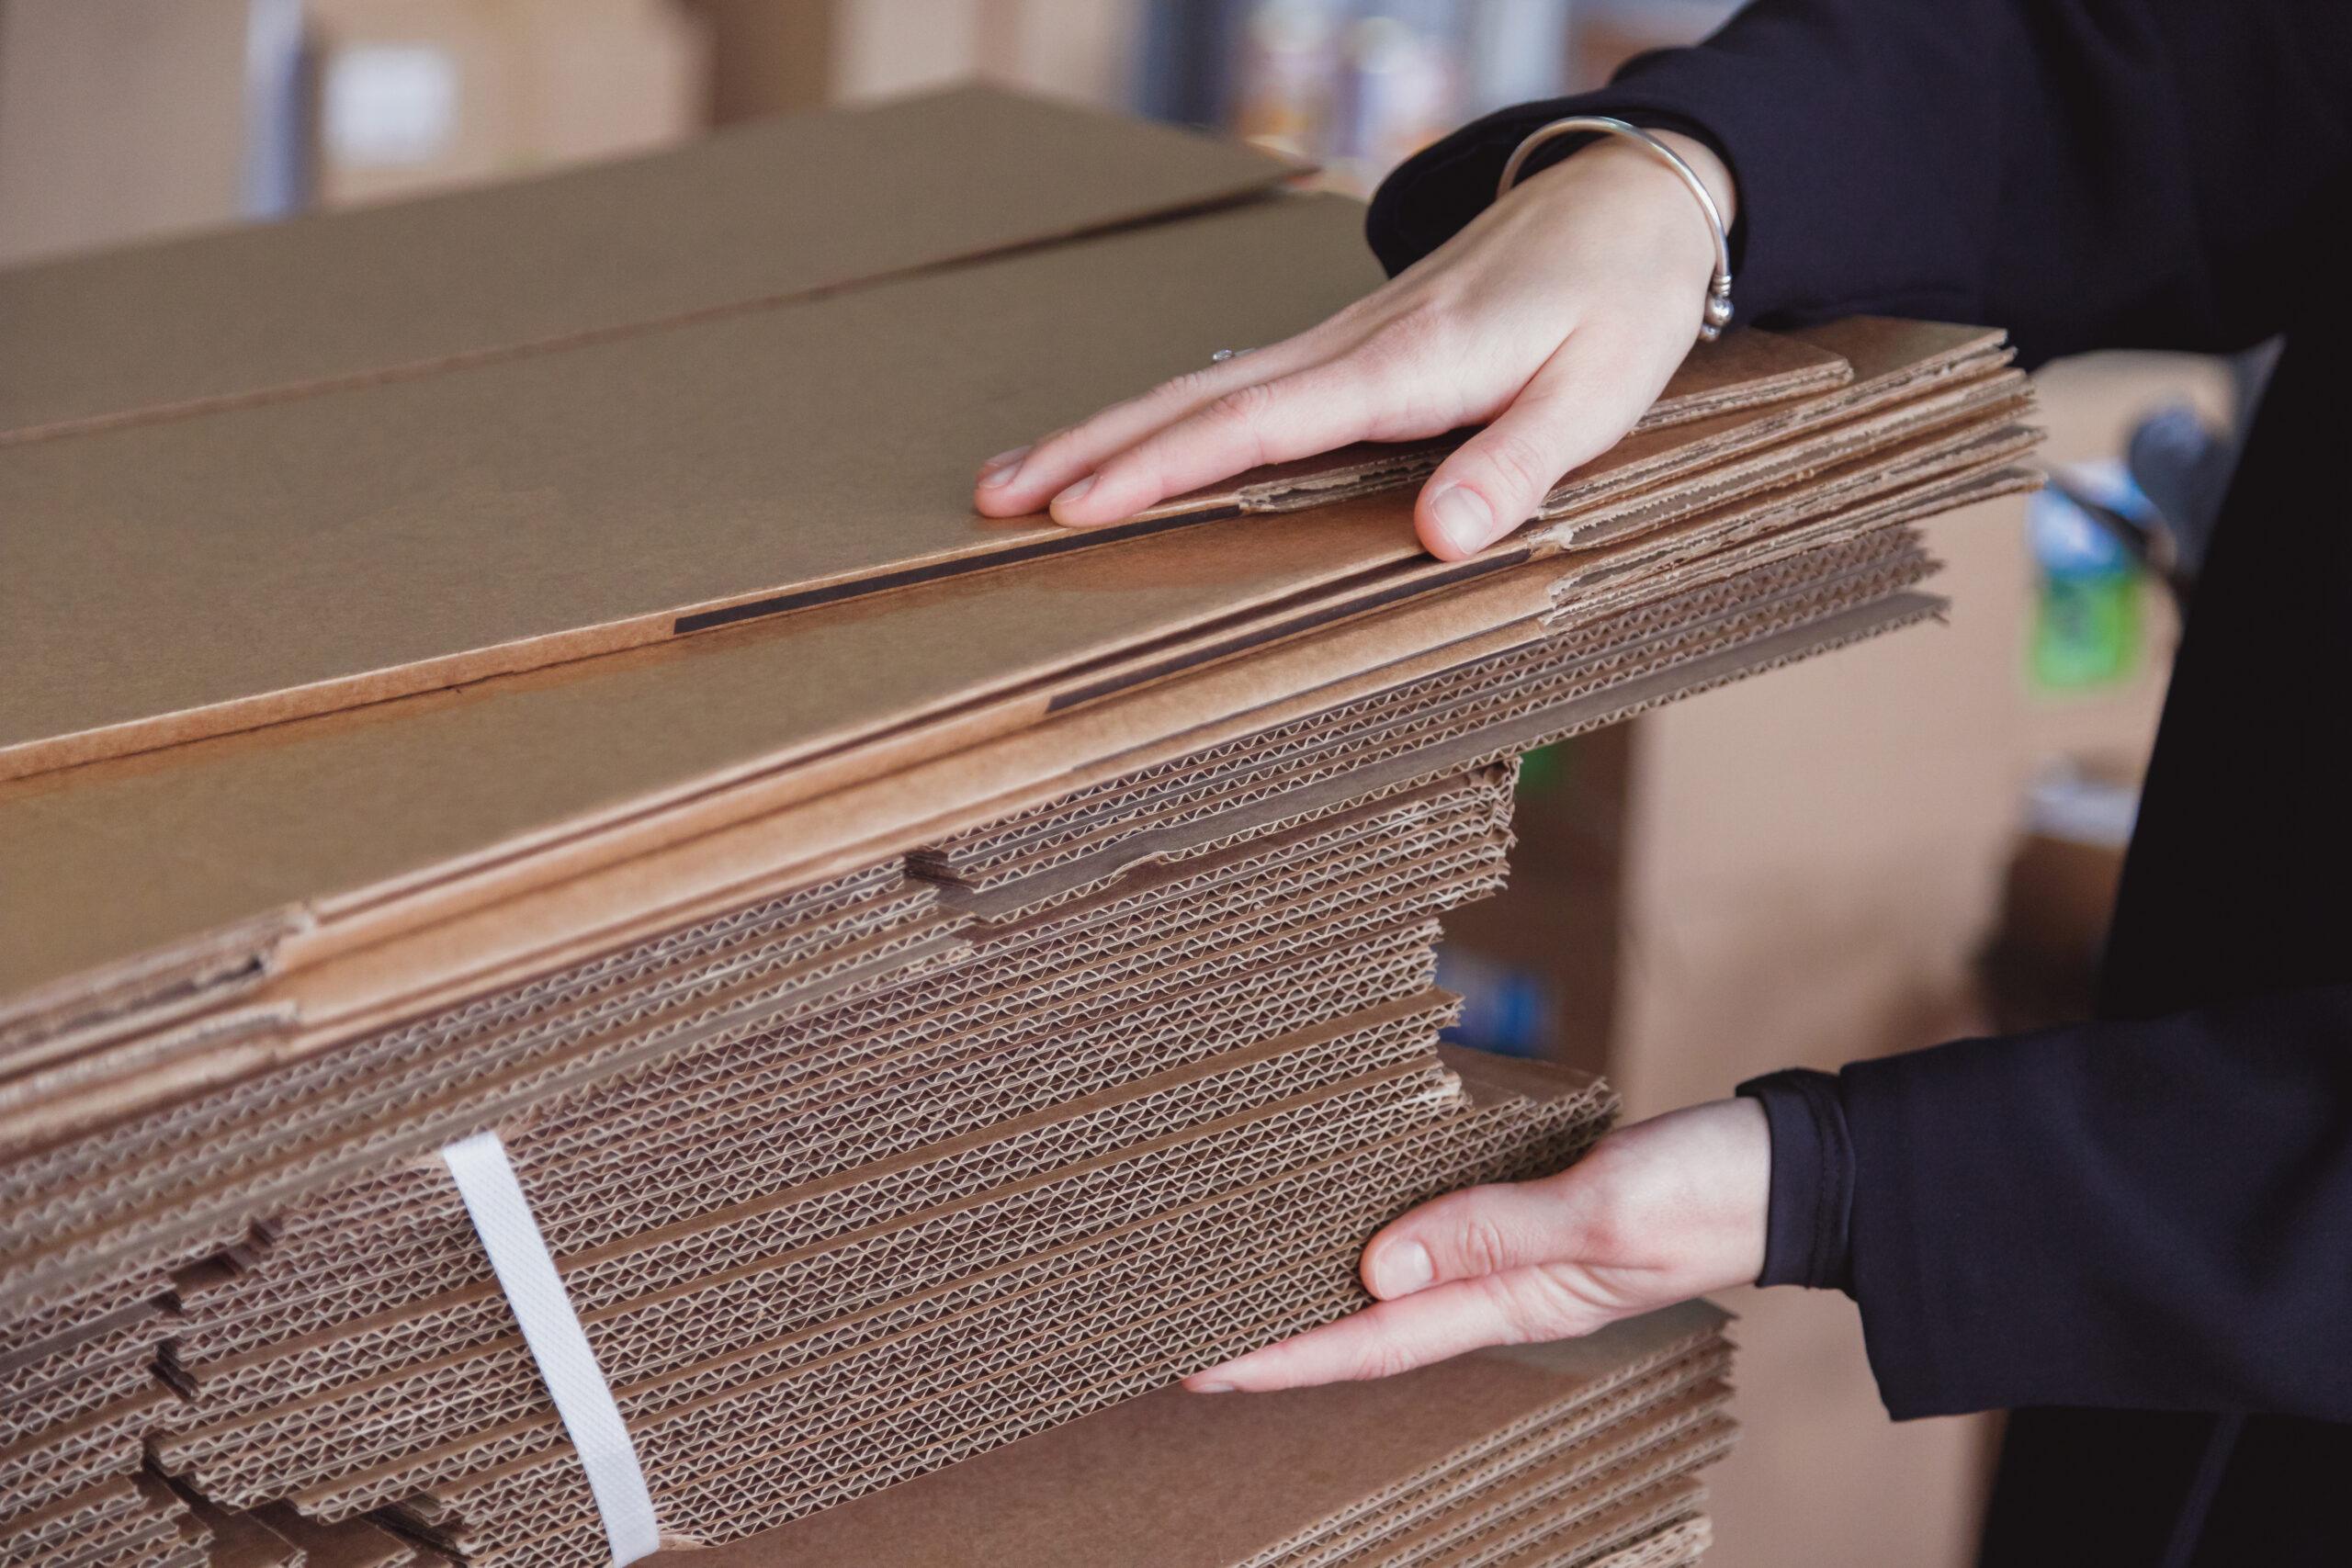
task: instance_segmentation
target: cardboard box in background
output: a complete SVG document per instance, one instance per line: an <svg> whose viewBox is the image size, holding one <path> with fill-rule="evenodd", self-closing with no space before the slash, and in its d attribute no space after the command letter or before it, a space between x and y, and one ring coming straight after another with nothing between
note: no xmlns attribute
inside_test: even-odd
<svg viewBox="0 0 2352 1568"><path fill-rule="evenodd" d="M245 210L243 197L248 0L0 0L0 265L232 220Z"/></svg>
<svg viewBox="0 0 2352 1568"><path fill-rule="evenodd" d="M318 84L317 200L330 207L417 194L653 149L684 139L705 124L708 73L707 31L694 13L672 0L306 0Z"/></svg>
<svg viewBox="0 0 2352 1568"><path fill-rule="evenodd" d="M712 62L710 98L713 120L720 124L941 86L975 78L1112 108L1125 108L1132 101L1147 0L684 0L710 31Z"/></svg>
<svg viewBox="0 0 2352 1568"><path fill-rule="evenodd" d="M651 149L687 138L708 121L707 28L680 0L0 0L0 265L34 260L233 220L410 195Z"/></svg>

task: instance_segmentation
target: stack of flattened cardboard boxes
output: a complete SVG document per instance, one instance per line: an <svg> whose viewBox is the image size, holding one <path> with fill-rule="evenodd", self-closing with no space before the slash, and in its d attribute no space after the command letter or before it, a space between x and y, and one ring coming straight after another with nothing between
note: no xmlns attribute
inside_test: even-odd
<svg viewBox="0 0 2352 1568"><path fill-rule="evenodd" d="M696 1560L710 1568L764 1568L765 1563L876 1562L933 1565L1015 1562L1054 1568L1317 1568L1346 1563L1607 1563L1615 1568L1692 1562L1710 1540L1700 1486L1690 1472L1728 1449L1735 1428L1724 1411L1729 1359L1719 1312L1697 1303L1607 1328L1586 1341L1483 1352L1396 1378L1266 1398L1219 1401L1165 1390Z"/></svg>
<svg viewBox="0 0 2352 1568"><path fill-rule="evenodd" d="M1477 1357L1387 1386L1252 1401L1133 1395L1363 1304L1354 1256L1382 1221L1439 1190L1555 1169L1600 1135L1613 1102L1588 1077L1440 1048L1453 1000L1430 986L1439 916L1500 883L1517 755L1532 746L1935 614L1912 519L2024 483L2023 391L1994 333L1882 321L1733 337L1695 354L1635 434L1567 479L1513 541L1451 566L1414 548L1407 485L1445 445L1355 450L1237 480L1092 534L978 520L962 508L973 459L1227 347L1297 331L1370 285L1347 203L1280 193L1278 166L1217 143L981 93L762 126L636 164L0 276L22 377L0 391L0 654L28 678L0 692L0 1561L87 1565L604 1562L615 1527L441 1150L495 1131L631 1444L662 1540L788 1561L1174 1561L1154 1518L1200 1563L1683 1562L1705 1543L1694 1472L1726 1442L1720 1317L1696 1306L1557 1349ZM1108 1465L1160 1498L1104 1515L1046 1503Z"/></svg>

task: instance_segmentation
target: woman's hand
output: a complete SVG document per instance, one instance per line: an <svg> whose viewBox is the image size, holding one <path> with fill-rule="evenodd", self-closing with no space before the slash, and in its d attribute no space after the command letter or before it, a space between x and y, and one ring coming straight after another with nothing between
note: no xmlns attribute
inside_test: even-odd
<svg viewBox="0 0 2352 1568"><path fill-rule="evenodd" d="M1447 560L1473 554L1525 522L1560 476L1613 445L1651 404L1693 343L1713 265L1712 230L1676 175L1638 148L1610 138L1529 178L1437 251L1372 294L1306 333L1187 374L986 465L976 485L975 504L988 516L1015 516L1049 506L1055 521L1075 526L1113 524L1160 501L1262 465L1302 458L1358 440L1403 441L1485 425L1440 467L1418 498L1416 529L1430 552ZM1660 132L1702 175L1729 222L1734 194L1725 167L1701 141Z"/></svg>
<svg viewBox="0 0 2352 1568"><path fill-rule="evenodd" d="M1757 1279L1764 1263L1771 1144L1764 1112L1754 1100L1726 1099L1679 1111L1615 1131L1569 1170L1541 1180L1466 1190L1426 1203L1384 1228L1364 1249L1362 1277L1378 1303L1358 1314L1187 1378L1194 1392L1262 1391L1390 1375L1484 1346L1580 1337L1613 1321Z"/></svg>

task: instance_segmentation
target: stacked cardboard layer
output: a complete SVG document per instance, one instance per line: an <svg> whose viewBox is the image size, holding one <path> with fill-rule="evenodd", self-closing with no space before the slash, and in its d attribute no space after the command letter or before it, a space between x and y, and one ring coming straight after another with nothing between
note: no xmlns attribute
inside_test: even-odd
<svg viewBox="0 0 2352 1568"><path fill-rule="evenodd" d="M1611 1102L1594 1082L1438 1049L1453 1000L1430 987L1438 917L1500 884L1517 755L1645 707L1933 615L1914 520L2021 484L2023 391L1994 333L1879 321L1734 337L1696 354L1640 431L1563 483L1515 540L1451 566L1414 549L1407 490L1445 445L1350 452L1238 479L1099 535L980 525L959 510L967 459L1202 355L1210 331L1260 340L1313 321L1363 281L1345 204L1248 194L1269 176L1227 152L1105 126L1090 154L1152 172L937 211L725 281L641 254L633 276L469 280L470 349L394 299L354 327L309 293L240 367L217 321L185 324L204 353L34 356L0 460L5 505L56 523L22 547L18 664L59 671L1 706L0 876L11 889L0 987L0 1563L594 1562L605 1540L588 1483L436 1149L498 1130L676 1540L713 1544L772 1529L893 1532L888 1487L1065 1424L1362 1303L1353 1258L1379 1223L1435 1191L1557 1168L1600 1134ZM1716 1324L1686 1315L1511 1374L1525 1400L1388 1459L1224 1562L1666 1562L1702 1540L1689 1474L1720 1439ZM83 281L118 310L243 267L290 277L382 224L434 254L598 218L646 169L610 177L105 259ZM869 186L935 178L939 105L914 101L660 164L698 222L774 184L818 215L856 222ZM977 171L1080 163L1065 115L968 96ZM1038 378L1023 346L1061 316L1091 333L1085 365ZM876 165L853 182L800 166L848 122ZM1337 1440L1312 1400L1228 1444ZM194 531L209 553L162 578L119 570ZM47 272L0 278L0 310L62 298ZM1167 1423L1163 1400L1109 1417L1131 1450ZM1068 1437L990 1462L1053 1466Z"/></svg>
<svg viewBox="0 0 2352 1568"><path fill-rule="evenodd" d="M242 1510L277 1501L328 1523L374 1509L469 1562L592 1562L604 1534L583 1479L446 1176L401 1163L266 1207L290 1170L331 1168L389 1138L444 1137L522 1080L538 1094L507 1126L508 1145L650 1472L666 1528L695 1540L727 1540L1077 1415L1357 1304L1353 1253L1385 1217L1446 1187L1555 1168L1599 1134L1608 1102L1590 1083L1435 1053L1451 1001L1429 988L1434 912L1496 886L1507 844L1509 766L1487 763L1383 797L1243 831L1211 817L1154 860L1082 896L1001 884L987 914L893 871L840 879L547 978L520 994L375 1036L74 1149L72 1177L20 1187L12 1245L100 1238L175 1271L169 1325L148 1315L128 1336L168 1378L31 1436L23 1499L45 1506L134 1468L141 1450L211 1503ZM201 1215L243 1229L220 1267ZM62 1367L89 1341L67 1335L40 1359Z"/></svg>
<svg viewBox="0 0 2352 1568"><path fill-rule="evenodd" d="M1720 1314L1698 1303L1607 1328L1584 1342L1481 1352L1398 1378L1246 1399L1204 1399L1165 1390L715 1553L678 1559L718 1568L874 1561L936 1568L1005 1562L1068 1568L1335 1568L1340 1564L1548 1565L1681 1563L1694 1560L1710 1539L1694 1470L1724 1453L1733 1440Z"/></svg>

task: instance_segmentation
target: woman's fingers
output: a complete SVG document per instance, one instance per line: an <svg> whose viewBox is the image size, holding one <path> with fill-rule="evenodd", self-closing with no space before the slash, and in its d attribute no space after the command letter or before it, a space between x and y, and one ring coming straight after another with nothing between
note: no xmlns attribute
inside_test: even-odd
<svg viewBox="0 0 2352 1568"><path fill-rule="evenodd" d="M1385 1303L1184 1379L1185 1387L1198 1393L1260 1392L1389 1376L1487 1346L1572 1337L1593 1331L1620 1314L1577 1290L1573 1268L1527 1268L1443 1285Z"/></svg>
<svg viewBox="0 0 2352 1568"><path fill-rule="evenodd" d="M1442 559L1464 559L1510 534L1535 514L1549 489L1566 473L1615 445L1656 398L1679 359L1631 347L1617 334L1589 327L1574 333L1537 372L1510 407L1456 450L1428 480L1416 505L1416 529L1425 547Z"/></svg>
<svg viewBox="0 0 2352 1568"><path fill-rule="evenodd" d="M1002 455L984 465L974 491L975 506L986 516L1016 516L1042 511L1059 491L1092 472L1101 461L1226 394L1309 365L1329 351L1335 340L1335 321L1328 321L1288 340L1192 370L1042 439L1031 446Z"/></svg>
<svg viewBox="0 0 2352 1568"><path fill-rule="evenodd" d="M1582 1255L1590 1227L1592 1209L1573 1173L1539 1181L1490 1185L1464 1190L1424 1203L1382 1229L1366 1247L1361 1269L1366 1288L1375 1296L1389 1301L1439 1286Z"/></svg>
<svg viewBox="0 0 2352 1568"><path fill-rule="evenodd" d="M1056 521L1070 525L1094 525L1122 521L1162 500L1259 467L1314 456L1379 432L1387 433L1389 410L1383 373L1355 355L1347 355L1286 375L1246 383L1217 395L1194 411L1102 460L1093 471L1056 496L1050 508Z"/></svg>

